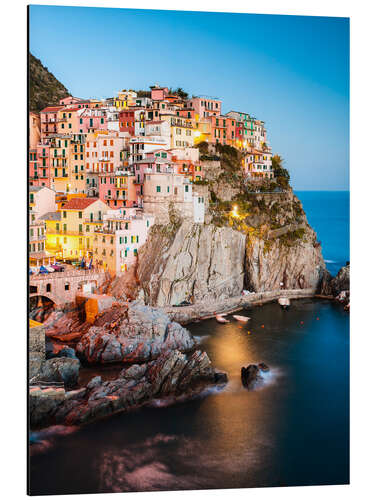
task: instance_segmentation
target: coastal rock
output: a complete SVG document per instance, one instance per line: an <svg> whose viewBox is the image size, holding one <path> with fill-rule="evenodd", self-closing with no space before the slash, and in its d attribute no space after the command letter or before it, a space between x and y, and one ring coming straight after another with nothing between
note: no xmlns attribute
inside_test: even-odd
<svg viewBox="0 0 375 500"><path fill-rule="evenodd" d="M55 358L44 361L41 367L40 374L40 379L46 382L63 382L68 387L76 385L78 381L80 363L78 359L74 359L62 357L60 358Z"/></svg>
<svg viewBox="0 0 375 500"><path fill-rule="evenodd" d="M336 296L340 294L340 292L349 291L350 287L350 263L340 269L337 275L331 280L330 284L333 296Z"/></svg>
<svg viewBox="0 0 375 500"><path fill-rule="evenodd" d="M213 303L240 295L243 289L258 293L283 289L317 289L324 278L326 269L316 234L309 225L301 204L290 187L281 192L248 194L242 191L237 202L243 213L243 218L230 217L228 202L220 202L208 208L211 223L193 224L187 220L179 224L155 225L151 228L146 242L140 250L136 267L132 271L138 284L138 295L146 304L161 307L189 302L198 303ZM120 296L136 293L134 287L127 292L126 278L118 277L112 291Z"/></svg>
<svg viewBox="0 0 375 500"><path fill-rule="evenodd" d="M139 365L134 365L122 371L115 380L107 381L102 381L100 377L96 377L90 381L86 388L68 393L69 397L63 397L56 401L52 398L46 398L39 407L34 400L31 406L31 420L34 424L42 422L48 424L61 423L67 425L83 424L110 415L119 411L125 411L147 403L156 398L167 398L171 400L182 397L191 397L200 393L206 386L218 384L223 385L227 380L226 374L218 372L212 367L210 360L205 352L195 351L191 356L176 350L162 352L155 360Z"/></svg>
<svg viewBox="0 0 375 500"><path fill-rule="evenodd" d="M96 324L89 329L87 333L83 335L76 347L77 354L86 361L92 363L111 363L118 362L135 363L147 361L158 357L162 351L177 349L184 351L192 350L196 344L190 332L177 323L171 322L168 316L160 310L139 304L133 303L126 309L120 310L117 319L114 323L113 318L109 313L107 319L105 313Z"/></svg>
<svg viewBox="0 0 375 500"><path fill-rule="evenodd" d="M151 232L146 243L139 252L138 276L142 285L142 293L146 303L156 306L161 306L178 304L193 297L195 301L210 300L217 300L240 294L243 288L243 265L245 253L245 235L228 227L220 227L210 224L193 224L185 220L174 234L170 234L164 226L156 226ZM159 252L162 247L164 252Z"/></svg>
<svg viewBox="0 0 375 500"><path fill-rule="evenodd" d="M255 364L251 364L246 367L242 367L241 370L241 380L244 387L250 390L254 387L255 383L261 380L260 371L259 367Z"/></svg>

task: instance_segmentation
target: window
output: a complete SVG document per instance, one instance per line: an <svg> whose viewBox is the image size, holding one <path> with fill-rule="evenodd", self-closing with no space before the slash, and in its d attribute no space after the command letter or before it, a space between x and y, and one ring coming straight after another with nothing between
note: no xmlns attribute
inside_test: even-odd
<svg viewBox="0 0 375 500"><path fill-rule="evenodd" d="M88 225L86 225L86 232L90 232L90 226Z"/></svg>
<svg viewBox="0 0 375 500"><path fill-rule="evenodd" d="M185 185L185 192L188 192L189 190L189 186L187 185Z"/></svg>
<svg viewBox="0 0 375 500"><path fill-rule="evenodd" d="M83 231L83 225L81 224L79 224L79 233L82 233Z"/></svg>
<svg viewBox="0 0 375 500"><path fill-rule="evenodd" d="M80 210L78 213L79 218L82 219L82 213Z"/></svg>
<svg viewBox="0 0 375 500"><path fill-rule="evenodd" d="M46 292L51 292L51 285L49 282L46 286Z"/></svg>
<svg viewBox="0 0 375 500"><path fill-rule="evenodd" d="M160 193L161 191L161 186L156 186L156 192Z"/></svg>
<svg viewBox="0 0 375 500"><path fill-rule="evenodd" d="M67 218L67 212L65 211L63 211L63 218Z"/></svg>
<svg viewBox="0 0 375 500"><path fill-rule="evenodd" d="M65 287L64 285L65 291L67 291L71 288L70 287L69 283L65 283Z"/></svg>

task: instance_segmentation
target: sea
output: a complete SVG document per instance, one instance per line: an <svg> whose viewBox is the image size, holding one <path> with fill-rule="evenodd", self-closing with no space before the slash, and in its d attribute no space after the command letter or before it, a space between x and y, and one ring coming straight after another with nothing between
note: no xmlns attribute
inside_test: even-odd
<svg viewBox="0 0 375 500"><path fill-rule="evenodd" d="M345 265L349 261L350 243L349 236L350 226L349 222L350 200L349 191L296 191L295 193L301 201L310 225L317 233L318 240L322 242L322 250L327 269L332 275L336 275L340 268Z"/></svg>
<svg viewBox="0 0 375 500"><path fill-rule="evenodd" d="M42 430L38 436L38 443L31 445L29 476L30 492L35 495L112 492L177 490L344 484L349 483L349 315L339 304L326 300L304 299L292 302L291 308L286 312L273 302L241 312L250 318L247 323L240 323L231 318L229 324L219 324L214 319L192 324L188 327L209 355L215 367L228 373L229 382L223 390L211 389L194 399L169 406L162 401L154 401L152 405L127 414L121 414L79 429L60 426ZM329 271L333 274L349 260L349 192L298 192L311 226L316 230ZM251 392L242 387L240 375L241 367L263 361L271 368L262 382Z"/></svg>

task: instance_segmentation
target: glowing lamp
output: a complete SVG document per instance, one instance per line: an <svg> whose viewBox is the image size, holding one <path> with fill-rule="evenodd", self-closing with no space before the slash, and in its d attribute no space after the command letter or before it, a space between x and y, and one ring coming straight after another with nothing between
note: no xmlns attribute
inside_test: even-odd
<svg viewBox="0 0 375 500"><path fill-rule="evenodd" d="M239 217L238 210L238 206L236 205L234 205L232 210L231 215L233 217Z"/></svg>

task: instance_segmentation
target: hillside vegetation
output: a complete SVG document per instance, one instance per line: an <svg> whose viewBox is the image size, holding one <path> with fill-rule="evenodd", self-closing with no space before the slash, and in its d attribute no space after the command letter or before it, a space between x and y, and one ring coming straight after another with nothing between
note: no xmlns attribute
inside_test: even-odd
<svg viewBox="0 0 375 500"><path fill-rule="evenodd" d="M29 110L31 111L38 112L47 106L50 105L58 104L60 99L70 95L69 92L62 83L58 81L55 77L41 62L41 61L29 53Z"/></svg>

